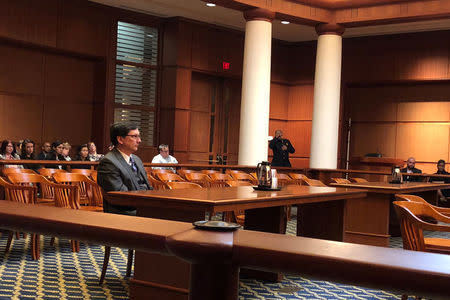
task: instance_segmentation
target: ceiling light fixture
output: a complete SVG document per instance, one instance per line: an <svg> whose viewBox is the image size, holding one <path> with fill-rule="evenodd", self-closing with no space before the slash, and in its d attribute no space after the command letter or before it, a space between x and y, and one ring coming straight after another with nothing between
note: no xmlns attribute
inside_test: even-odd
<svg viewBox="0 0 450 300"><path fill-rule="evenodd" d="M286 24L290 24L290 22L288 21L281 21L281 24L288 25Z"/></svg>
<svg viewBox="0 0 450 300"><path fill-rule="evenodd" d="M206 6L210 7L214 7L217 5L213 3L206 3Z"/></svg>

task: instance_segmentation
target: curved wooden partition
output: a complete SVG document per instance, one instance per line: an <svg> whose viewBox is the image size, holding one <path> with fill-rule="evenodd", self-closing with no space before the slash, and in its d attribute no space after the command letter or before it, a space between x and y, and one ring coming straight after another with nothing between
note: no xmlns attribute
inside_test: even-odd
<svg viewBox="0 0 450 300"><path fill-rule="evenodd" d="M240 267L294 273L339 282L386 289L403 293L415 294L436 299L446 299L450 293L450 269L450 256L337 242L243 230L231 232L213 232L194 229L191 224L180 222L128 216L79 211L35 205L29 205L0 200L0 228L58 236L108 245L141 250L146 252L177 256L193 264L189 294L191 300L229 300L238 298L238 272ZM130 298L139 299L132 289Z"/></svg>

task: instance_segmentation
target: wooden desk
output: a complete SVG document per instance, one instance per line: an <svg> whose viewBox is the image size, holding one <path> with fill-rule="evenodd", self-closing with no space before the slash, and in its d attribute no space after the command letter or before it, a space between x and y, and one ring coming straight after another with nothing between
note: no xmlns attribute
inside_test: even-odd
<svg viewBox="0 0 450 300"><path fill-rule="evenodd" d="M313 187L292 185L284 188L280 191L254 191L252 187L209 188L194 190L171 190L116 192L108 193L107 199L110 203L136 207L138 216L189 222L205 219L205 211L210 213L237 210L246 210L245 229L277 233L285 233L286 223L284 205L299 205L298 234L310 237L342 241L345 221L345 205L348 199L360 199L366 196L365 191L330 187ZM136 256L134 278L130 280L130 299L142 299L146 295L154 295L156 299L187 299L189 283L190 264L176 258L137 251ZM278 278L278 273L266 273L265 279L274 280Z"/></svg>
<svg viewBox="0 0 450 300"><path fill-rule="evenodd" d="M395 199L395 194L414 194L419 195L430 201L437 200L437 190L443 188L449 188L450 184L438 183L414 182L406 182L402 184L392 184L384 182L368 182L364 183L359 183L341 184L333 183L329 185L340 187L346 187L354 189L363 189L368 191L366 198L361 198L347 203L347 208L346 213L351 216L346 224L345 241L366 244L384 246L389 246L389 233L396 235L400 234L397 218L391 204Z"/></svg>

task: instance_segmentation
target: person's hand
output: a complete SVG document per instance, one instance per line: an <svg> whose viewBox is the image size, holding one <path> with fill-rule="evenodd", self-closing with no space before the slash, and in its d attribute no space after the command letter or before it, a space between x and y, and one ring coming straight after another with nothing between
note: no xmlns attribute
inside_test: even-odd
<svg viewBox="0 0 450 300"><path fill-rule="evenodd" d="M287 149L287 146L286 145L282 145L281 149L284 151L288 150Z"/></svg>

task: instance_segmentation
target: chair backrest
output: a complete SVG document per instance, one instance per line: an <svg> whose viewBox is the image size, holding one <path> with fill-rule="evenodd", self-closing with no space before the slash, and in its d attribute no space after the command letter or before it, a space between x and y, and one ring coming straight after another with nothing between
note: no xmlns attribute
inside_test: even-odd
<svg viewBox="0 0 450 300"><path fill-rule="evenodd" d="M154 190L160 190L167 189L167 185L165 184L161 181L155 178L149 173L147 173L147 177L151 185Z"/></svg>
<svg viewBox="0 0 450 300"><path fill-rule="evenodd" d="M97 182L97 174L98 174L97 170L91 170L91 177L93 181Z"/></svg>
<svg viewBox="0 0 450 300"><path fill-rule="evenodd" d="M69 173L56 173L52 175L56 183L59 183L69 185L73 185L79 188L79 193L78 197L81 199L87 199L87 204L94 206L101 206L102 202L102 199L99 199L99 190L100 188L96 182L90 179L86 176L82 174L74 173Z"/></svg>
<svg viewBox="0 0 450 300"><path fill-rule="evenodd" d="M25 173L13 173L8 175L8 179L15 185L29 185L31 184L36 187L40 188L40 197L46 199L54 199L54 192L51 186L51 182L41 175L34 173L35 174Z"/></svg>
<svg viewBox="0 0 450 300"><path fill-rule="evenodd" d="M198 184L190 182L181 182L174 181L170 182L166 182L166 184L169 188L170 189L200 189L203 187Z"/></svg>
<svg viewBox="0 0 450 300"><path fill-rule="evenodd" d="M90 177L92 173L92 170L90 169L71 169L71 173L83 174L84 175L88 177Z"/></svg>
<svg viewBox="0 0 450 300"><path fill-rule="evenodd" d="M408 201L422 203L431 207L438 212L448 217L450 217L450 208L438 207L431 204L421 197L416 195L404 194L396 194L395 197L397 201Z"/></svg>
<svg viewBox="0 0 450 300"><path fill-rule="evenodd" d="M251 182L247 181L228 180L227 182L226 180L226 185L229 187L246 186L253 186L253 184Z"/></svg>
<svg viewBox="0 0 450 300"><path fill-rule="evenodd" d="M42 168L38 169L38 171L39 174L44 176L48 178L52 178L54 173L65 173L66 171L61 169L45 168Z"/></svg>
<svg viewBox="0 0 450 300"><path fill-rule="evenodd" d="M185 176L186 180L190 182L196 183L202 186L203 187L210 187L211 180L209 176L205 174L201 173L186 173Z"/></svg>
<svg viewBox="0 0 450 300"><path fill-rule="evenodd" d="M368 180L364 178L362 178L352 177L354 178L350 178L348 179L352 182L359 183L363 183L368 182Z"/></svg>
<svg viewBox="0 0 450 300"><path fill-rule="evenodd" d="M172 172L168 172L170 173L158 173L156 174L158 179L165 183L167 182L171 182L176 181L182 182L184 181L179 175Z"/></svg>
<svg viewBox="0 0 450 300"><path fill-rule="evenodd" d="M59 207L75 209L79 209L80 207L80 201L79 188L76 186L69 185L65 184L57 184L53 183L52 185L54 189L55 193L55 206Z"/></svg>
<svg viewBox="0 0 450 300"><path fill-rule="evenodd" d="M421 218L434 219L446 223L450 223L450 218L444 216L436 211L429 205L423 203L408 201L394 201L393 204L399 220L402 236L404 249L418 251L426 251L423 234L423 230L440 231L450 231L450 227L443 225L436 225L422 221Z"/></svg>
<svg viewBox="0 0 450 300"><path fill-rule="evenodd" d="M306 176L302 179L302 183L308 186L324 187L328 187L323 182L319 180L307 178Z"/></svg>
<svg viewBox="0 0 450 300"><path fill-rule="evenodd" d="M157 174L166 173L175 173L170 169L151 169L151 173L152 175L157 177Z"/></svg>
<svg viewBox="0 0 450 300"><path fill-rule="evenodd" d="M343 178L331 178L331 182L333 182L341 184L347 184L351 183L350 180Z"/></svg>
<svg viewBox="0 0 450 300"><path fill-rule="evenodd" d="M3 168L2 171L3 175L7 177L9 174L16 173L25 173L36 174L36 172L30 169L16 168Z"/></svg>
<svg viewBox="0 0 450 300"><path fill-rule="evenodd" d="M228 169L224 172L227 174L231 174L230 175L234 173L244 173L244 172L240 170L236 170Z"/></svg>
<svg viewBox="0 0 450 300"><path fill-rule="evenodd" d="M200 172L196 170L184 169L180 169L176 171L179 173L178 174L183 178L186 179L186 176L185 175L189 173L198 173Z"/></svg>
<svg viewBox="0 0 450 300"><path fill-rule="evenodd" d="M239 181L248 181L255 185L259 184L258 183L258 181L248 174L246 173L231 173L231 177L232 176L234 180Z"/></svg>
<svg viewBox="0 0 450 300"><path fill-rule="evenodd" d="M201 174L202 173L209 175L215 173L220 173L220 171L216 170L201 170Z"/></svg>
<svg viewBox="0 0 450 300"><path fill-rule="evenodd" d="M212 173L209 175L211 179L211 187L223 187L227 186L226 183L226 181L230 180L230 181L234 179L228 174L218 173Z"/></svg>
<svg viewBox="0 0 450 300"><path fill-rule="evenodd" d="M29 186L15 185L7 182L2 178L0 176L0 184L4 191L4 199L10 201L28 204L33 204L37 203L37 188L34 186Z"/></svg>
<svg viewBox="0 0 450 300"><path fill-rule="evenodd" d="M305 184L304 179L308 177L303 174L295 173L290 173L288 174L291 179L299 185Z"/></svg>
<svg viewBox="0 0 450 300"><path fill-rule="evenodd" d="M294 180L288 175L284 173L277 173L278 186L284 186L294 184L298 184L300 183Z"/></svg>

